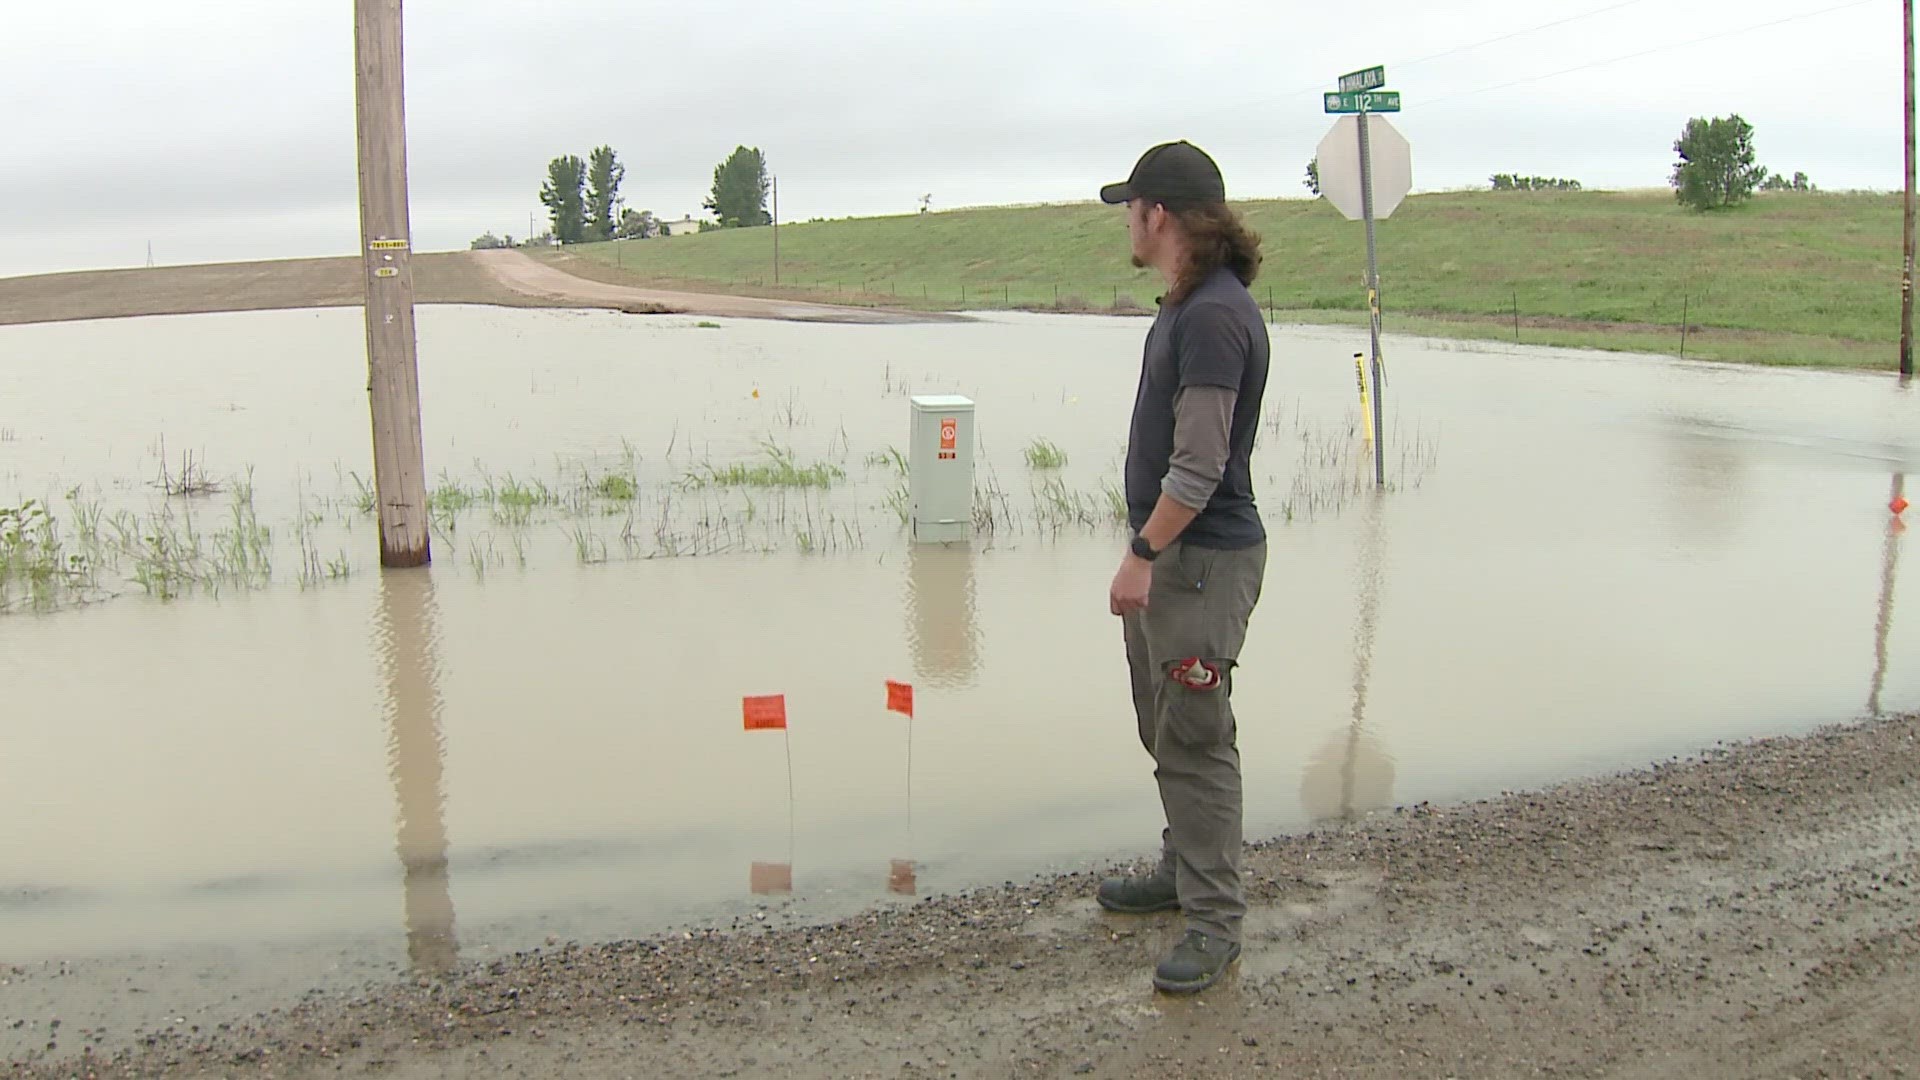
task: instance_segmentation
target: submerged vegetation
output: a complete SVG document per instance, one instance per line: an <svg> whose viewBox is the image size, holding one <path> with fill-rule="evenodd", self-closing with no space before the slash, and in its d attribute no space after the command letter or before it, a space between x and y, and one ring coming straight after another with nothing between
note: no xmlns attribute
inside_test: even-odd
<svg viewBox="0 0 1920 1080"><path fill-rule="evenodd" d="M614 454L564 462L531 474L497 470L478 462L458 474L443 470L427 487L434 562L485 574L560 559L581 565L732 554L842 555L894 544L912 515L908 458L895 446L855 454L844 427L826 442L827 456L810 460L769 435L735 458L691 454L676 432L660 459L646 462L630 442ZM370 564L376 499L370 479L336 464L332 494L315 494L309 477L293 484L291 503L267 501L281 517L262 513L252 468L218 474L190 453L169 465L161 442L158 478L143 497L110 506L99 491L75 487L59 498L24 498L0 507L0 613L53 610L133 593L162 600L256 589L283 582L309 590L348 578ZM1069 470L1069 452L1050 438L1034 437L1016 452L1028 480L1010 489L988 456L977 462L972 512L977 542L989 546L1123 533L1128 515L1115 460L1098 476ZM1268 472L1263 485L1268 516L1277 524L1336 515L1372 486L1371 455L1357 411L1335 421L1304 421L1297 406L1270 408L1262 424L1260 455L1289 458L1290 479ZM1397 427L1388 448L1388 487L1418 487L1436 465L1438 439L1418 430L1402 435ZM1255 459L1264 471L1280 463Z"/></svg>

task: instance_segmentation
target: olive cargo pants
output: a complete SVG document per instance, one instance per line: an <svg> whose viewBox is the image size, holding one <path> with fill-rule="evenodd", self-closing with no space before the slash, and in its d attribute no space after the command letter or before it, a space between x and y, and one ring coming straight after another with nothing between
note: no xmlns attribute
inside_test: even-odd
<svg viewBox="0 0 1920 1080"><path fill-rule="evenodd" d="M1122 617L1140 739L1152 758L1167 823L1157 875L1173 879L1189 927L1226 941L1238 942L1246 904L1241 876L1242 792L1235 719L1230 703L1233 673L1263 586L1267 547L1265 541L1241 550L1213 549L1175 542L1155 559L1147 609Z"/></svg>

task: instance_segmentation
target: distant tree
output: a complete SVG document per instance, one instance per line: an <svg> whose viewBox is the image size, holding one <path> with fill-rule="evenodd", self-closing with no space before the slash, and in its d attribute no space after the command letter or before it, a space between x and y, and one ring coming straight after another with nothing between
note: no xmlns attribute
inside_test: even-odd
<svg viewBox="0 0 1920 1080"><path fill-rule="evenodd" d="M1307 162L1303 184L1315 197L1321 195L1320 179L1317 156Z"/></svg>
<svg viewBox="0 0 1920 1080"><path fill-rule="evenodd" d="M470 243L470 250L492 250L510 247L512 246L511 236L504 240L495 236L489 231Z"/></svg>
<svg viewBox="0 0 1920 1080"><path fill-rule="evenodd" d="M1670 179L1678 200L1684 205L1704 211L1735 206L1747 199L1766 180L1767 170L1755 164L1754 131L1751 125L1736 114L1723 118L1695 118L1688 121L1673 148L1680 158Z"/></svg>
<svg viewBox="0 0 1920 1080"><path fill-rule="evenodd" d="M1795 172L1791 184L1793 191L1805 193L1817 190L1804 172Z"/></svg>
<svg viewBox="0 0 1920 1080"><path fill-rule="evenodd" d="M548 179L541 189L540 200L550 211L554 234L564 243L579 243L585 236L585 187L588 167L578 156L568 155L550 161Z"/></svg>
<svg viewBox="0 0 1920 1080"><path fill-rule="evenodd" d="M648 239L660 235L663 227L651 211L637 211L629 209L624 212L618 235L622 239Z"/></svg>
<svg viewBox="0 0 1920 1080"><path fill-rule="evenodd" d="M586 202L586 227L588 235L599 240L610 240L614 238L621 220L619 187L624 177L624 166L618 160L615 151L609 146L601 146L591 152L588 178L589 191Z"/></svg>
<svg viewBox="0 0 1920 1080"><path fill-rule="evenodd" d="M714 213L724 228L764 226L771 222L767 207L770 184L765 158L758 149L739 146L728 159L715 168L710 196L702 206Z"/></svg>
<svg viewBox="0 0 1920 1080"><path fill-rule="evenodd" d="M1792 183L1785 175L1771 172L1759 186L1758 191L1767 192L1788 191L1792 190Z"/></svg>

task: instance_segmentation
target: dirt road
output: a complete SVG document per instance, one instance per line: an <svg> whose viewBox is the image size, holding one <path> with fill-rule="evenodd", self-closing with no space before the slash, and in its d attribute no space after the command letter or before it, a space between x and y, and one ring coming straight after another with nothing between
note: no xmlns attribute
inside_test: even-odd
<svg viewBox="0 0 1920 1080"><path fill-rule="evenodd" d="M0 325L155 315L348 306L359 306L363 299L360 260L350 257L133 269L0 278ZM417 304L474 304L519 307L602 308L632 312L824 322L888 324L957 320L954 316L683 292L637 289L580 278L513 250L478 252L422 253L413 258Z"/></svg>
<svg viewBox="0 0 1920 1080"><path fill-rule="evenodd" d="M446 979L325 997L223 1032L153 1034L114 1061L80 1059L87 1034L48 1032L58 1049L12 1068L16 1077L178 1075L1006 1077L1011 1076L1920 1076L1920 858L1920 721L1909 717L1736 747L1612 779L1461 806L1419 806L1257 846L1250 858L1254 897L1247 954L1229 982L1193 1000L1156 996L1147 968L1178 930L1173 916L1130 919L1103 914L1089 901L1090 875L994 888L818 927L772 929L760 923L665 939L551 948L468 969ZM14 969L15 984L58 974Z"/></svg>

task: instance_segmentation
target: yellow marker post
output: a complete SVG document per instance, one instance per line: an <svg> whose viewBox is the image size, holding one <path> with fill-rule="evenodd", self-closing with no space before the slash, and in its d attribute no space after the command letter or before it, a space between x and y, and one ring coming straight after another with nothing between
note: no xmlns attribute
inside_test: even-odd
<svg viewBox="0 0 1920 1080"><path fill-rule="evenodd" d="M1365 353L1354 354L1361 412L1364 419L1366 439L1369 447L1373 447L1375 438L1373 413L1370 404L1366 376Z"/></svg>

